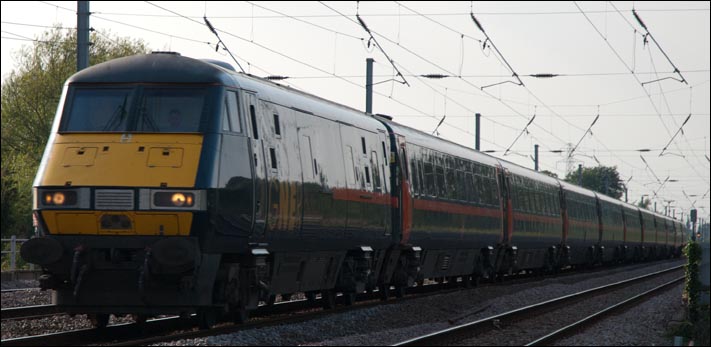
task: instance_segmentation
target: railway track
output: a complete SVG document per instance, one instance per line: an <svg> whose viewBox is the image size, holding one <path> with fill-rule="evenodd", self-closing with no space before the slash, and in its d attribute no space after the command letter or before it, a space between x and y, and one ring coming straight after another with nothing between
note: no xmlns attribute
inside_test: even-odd
<svg viewBox="0 0 711 347"><path fill-rule="evenodd" d="M55 305L35 305L33 306L28 306L9 308L2 308L1 313L2 319L3 321L11 319L32 319L55 315L64 312L61 308Z"/></svg>
<svg viewBox="0 0 711 347"><path fill-rule="evenodd" d="M38 287L29 287L27 288L19 288L7 289L3 289L2 288L1 293L11 293L23 291L38 291L41 289Z"/></svg>
<svg viewBox="0 0 711 347"><path fill-rule="evenodd" d="M103 329L86 329L3 340L1 344L10 346L19 345L77 345L97 343L114 343L118 345L131 345L146 344L230 333L246 329L252 329L281 324L290 324L313 319L326 315L341 313L350 310L370 307L383 304L379 301L380 293L376 292L359 295L355 306L342 306L334 310L313 309L320 306L319 301L310 303L305 299L279 303L269 306L263 306L253 313L253 317L270 317L266 319L253 320L245 324L222 324L210 330L196 330L197 321L174 317L150 320L142 324L128 323L113 325ZM461 286L455 286L451 283L443 283L410 288L406 300L415 299L434 294L444 294L454 291L461 290ZM616 271L630 271L650 264L637 264L619 268L600 268L584 271L559 273L555 278L564 278L570 275L578 275L584 273L590 273ZM505 280L504 285L535 282L551 277L547 276L524 275ZM483 286L498 286L502 284L498 283L485 283ZM392 300L387 303L399 303L403 300ZM344 301L343 297L338 300Z"/></svg>
<svg viewBox="0 0 711 347"><path fill-rule="evenodd" d="M598 321L615 314L627 307L631 306L640 301L646 300L662 292L671 286L684 280L684 277L680 277L627 299L605 308L584 318L550 333L526 344L526 346L537 346L550 345L555 342L583 330Z"/></svg>
<svg viewBox="0 0 711 347"><path fill-rule="evenodd" d="M670 274L682 270L683 264L672 268L599 287L582 291L502 313L481 319L417 337L394 344L393 346L455 345L460 344L469 344L474 342L464 342L480 334L494 330L505 330L521 321L528 319L540 319L541 315L569 306L575 303L617 290L625 288L664 275ZM606 313L597 313L587 317L576 324L572 324L562 329L557 329L555 333L551 333L530 343L535 345L546 343L565 335L596 318L600 317ZM681 275L654 289L659 290L684 280L684 276ZM613 310L607 308L604 310L608 314ZM625 300L627 305L634 300Z"/></svg>

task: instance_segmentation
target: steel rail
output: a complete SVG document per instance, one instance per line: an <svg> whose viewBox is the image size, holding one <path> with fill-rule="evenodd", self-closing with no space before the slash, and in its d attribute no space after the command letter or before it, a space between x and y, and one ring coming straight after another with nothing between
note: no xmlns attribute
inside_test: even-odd
<svg viewBox="0 0 711 347"><path fill-rule="evenodd" d="M2 308L1 313L2 321L13 319L22 319L35 318L54 315L58 314L63 313L62 308L56 305L49 304L51 305L43 305L27 306L8 308Z"/></svg>
<svg viewBox="0 0 711 347"><path fill-rule="evenodd" d="M683 265L678 266L610 284L578 292L509 311L485 318L421 336L394 344L391 346L420 346L443 345L448 341L462 340L479 332L488 330L495 324L503 323L505 321L512 321L534 312L547 310L576 301L580 300L588 296L598 295L605 292L635 283L681 269Z"/></svg>
<svg viewBox="0 0 711 347"><path fill-rule="evenodd" d="M559 340L594 323L598 320L611 315L629 305L641 300L646 299L660 293L661 291L674 284L682 281L686 278L683 276L668 282L630 298L608 307L598 312L548 334L525 345L526 346L534 346L549 345L554 341Z"/></svg>

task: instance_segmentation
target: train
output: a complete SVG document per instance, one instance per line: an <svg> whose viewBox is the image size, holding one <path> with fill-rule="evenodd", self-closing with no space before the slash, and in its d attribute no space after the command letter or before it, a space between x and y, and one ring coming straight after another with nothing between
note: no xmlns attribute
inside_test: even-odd
<svg viewBox="0 0 711 347"><path fill-rule="evenodd" d="M367 113L248 74L238 73L228 63L188 58L173 52L156 52L111 60L80 71L69 78L64 85L46 149L33 184L33 219L37 235L22 245L21 254L26 261L41 266L40 288L53 290L53 302L72 314L88 314L95 326L106 326L110 315L133 315L138 319L161 314L197 315L202 327L210 327L222 314L243 322L261 304L300 292L312 301L319 295L325 308L336 306L336 294L351 305L359 292L379 291L383 297L404 295L406 289L429 278L469 284L526 271L553 272L564 268L678 257L685 242L684 226L677 221L394 122L392 117Z"/></svg>

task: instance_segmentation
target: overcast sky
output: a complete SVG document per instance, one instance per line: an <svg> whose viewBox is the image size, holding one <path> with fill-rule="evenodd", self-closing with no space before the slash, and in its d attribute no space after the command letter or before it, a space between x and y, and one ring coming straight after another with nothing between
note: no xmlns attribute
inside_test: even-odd
<svg viewBox="0 0 711 347"><path fill-rule="evenodd" d="M439 136L469 147L474 147L474 112L482 113L482 150L496 150L493 155L533 169L533 144L540 144L540 167L564 176L568 166L616 166L629 185L629 202L638 201L643 194L658 194L657 211L668 202L685 216L693 203L709 212L710 54L710 2L360 2L179 2L90 2L90 26L108 35L143 39L151 49L176 51L187 57L219 59L236 65L224 50L215 51L216 38L203 23L204 14L219 31L221 38L246 71L259 76L277 75L290 77L281 83L363 111L365 107L365 59L375 58L375 85L374 112L392 115L396 121L432 134L442 117L447 116L437 131ZM2 1L2 75L4 80L16 63L12 54L55 24L68 28L76 28L76 2ZM358 13L403 76L396 76L396 71L356 19ZM691 113L687 123L661 157L662 150ZM580 142L571 160L567 160L566 149ZM479 30L470 15L471 10L489 37ZM646 31L633 15L633 7L646 26ZM440 79L422 78L427 74L447 75ZM531 77L535 74L557 74L549 78ZM599 118L586 136L586 131L598 114Z"/></svg>

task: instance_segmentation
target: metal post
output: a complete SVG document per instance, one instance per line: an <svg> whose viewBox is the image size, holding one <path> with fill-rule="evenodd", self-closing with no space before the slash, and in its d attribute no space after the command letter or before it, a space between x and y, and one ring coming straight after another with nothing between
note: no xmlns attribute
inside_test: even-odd
<svg viewBox="0 0 711 347"><path fill-rule="evenodd" d="M10 265L11 263L11 271L15 272L16 268L16 236L12 234L11 239L11 246L10 252L11 260Z"/></svg>
<svg viewBox="0 0 711 347"><path fill-rule="evenodd" d="M373 83L373 66L374 58L367 58L366 61L367 65L366 72L366 113L372 113L372 105Z"/></svg>
<svg viewBox="0 0 711 347"><path fill-rule="evenodd" d="M628 189L625 185L625 201L627 204L628 200Z"/></svg>
<svg viewBox="0 0 711 347"><path fill-rule="evenodd" d="M475 150L479 151L480 149L480 122L481 114L476 112L475 117Z"/></svg>
<svg viewBox="0 0 711 347"><path fill-rule="evenodd" d="M535 171L539 171L539 146L538 144L534 144L534 167Z"/></svg>
<svg viewBox="0 0 711 347"><path fill-rule="evenodd" d="M77 4L77 72L89 66L89 33L90 29L89 24L89 1L78 1Z"/></svg>
<svg viewBox="0 0 711 347"><path fill-rule="evenodd" d="M582 187L582 164L579 164L578 169L578 185Z"/></svg>

